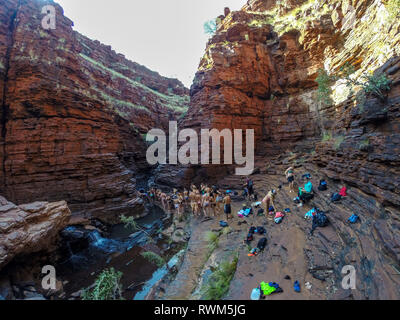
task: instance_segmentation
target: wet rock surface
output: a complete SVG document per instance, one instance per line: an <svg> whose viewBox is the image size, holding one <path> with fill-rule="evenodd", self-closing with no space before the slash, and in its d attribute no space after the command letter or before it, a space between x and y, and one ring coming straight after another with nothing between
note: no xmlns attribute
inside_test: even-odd
<svg viewBox="0 0 400 320"><path fill-rule="evenodd" d="M371 203L371 197L355 187L349 188L347 197L342 199L339 203L331 203L330 198L331 194L339 191L342 185L334 180L328 180L328 191L317 191L314 200L300 208L292 201L298 194L290 193L283 174L276 174L284 171L287 167L278 160L272 167L261 174L253 175L256 191L261 198L271 189L283 184L275 200L276 210L281 211L287 208L291 209L281 224L276 225L271 217L253 215L245 219L236 217L228 221L231 231L226 235L221 235L218 247L210 254L205 236L208 231L221 229L218 222L226 217L218 217L206 222L193 218L191 237L183 263L175 279L166 291L165 298L174 299L201 299L208 277L221 262L230 261L238 252L239 258L236 271L225 299L249 300L252 289L258 287L261 282L278 282L284 293L268 296L266 300L285 299L295 300L300 299L312 300L339 299L399 299L400 289L398 268L399 262L398 256L392 251L399 246L395 239L398 235L397 229L392 227L396 222L399 212L395 209L390 216L385 208L377 203ZM248 257L250 247L255 248L261 236L256 235L249 247L243 243L251 226L264 226L266 230L267 246L258 256ZM317 229L311 237L311 220L303 218L315 206L326 212L330 223L327 227ZM346 290L342 288L342 268L349 265L356 269L356 290ZM306 172L311 173L314 186L325 176L321 174L318 167L310 165L296 167L298 185L302 184L301 175ZM232 189L239 188L241 184L237 177L231 176L220 182L223 186ZM360 222L351 225L347 220L354 212L360 216ZM293 284L298 279L302 289L300 294L293 291ZM238 212L245 200L234 202L233 212Z"/></svg>

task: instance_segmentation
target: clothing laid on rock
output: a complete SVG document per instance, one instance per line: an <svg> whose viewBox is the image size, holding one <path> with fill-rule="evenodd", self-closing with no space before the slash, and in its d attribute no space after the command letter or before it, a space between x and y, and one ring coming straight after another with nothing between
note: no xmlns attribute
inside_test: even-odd
<svg viewBox="0 0 400 320"><path fill-rule="evenodd" d="M243 209L238 212L238 216L241 217L248 217L251 213L252 215L252 209L250 208L245 208Z"/></svg>
<svg viewBox="0 0 400 320"><path fill-rule="evenodd" d="M260 287L263 294L263 295L268 296L274 293L279 293L284 291L280 288L279 284L272 282L267 283L263 282L261 282Z"/></svg>
<svg viewBox="0 0 400 320"><path fill-rule="evenodd" d="M342 197L341 195L337 193L333 193L331 197L331 201L334 202L340 201Z"/></svg>
<svg viewBox="0 0 400 320"><path fill-rule="evenodd" d="M344 187L340 190L339 195L342 197L346 197L347 195L347 189L348 188Z"/></svg>

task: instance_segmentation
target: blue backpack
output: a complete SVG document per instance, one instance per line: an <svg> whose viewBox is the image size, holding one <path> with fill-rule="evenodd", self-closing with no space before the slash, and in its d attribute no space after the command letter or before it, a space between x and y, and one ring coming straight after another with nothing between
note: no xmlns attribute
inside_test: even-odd
<svg viewBox="0 0 400 320"><path fill-rule="evenodd" d="M224 221L220 221L220 226L224 228L227 227L228 227L228 223Z"/></svg>
<svg viewBox="0 0 400 320"><path fill-rule="evenodd" d="M353 214L348 220L349 222L353 224L357 222L359 218L356 214Z"/></svg>
<svg viewBox="0 0 400 320"><path fill-rule="evenodd" d="M327 189L327 182L325 180L321 180L320 183L319 188L318 186L318 190L322 191L326 191Z"/></svg>

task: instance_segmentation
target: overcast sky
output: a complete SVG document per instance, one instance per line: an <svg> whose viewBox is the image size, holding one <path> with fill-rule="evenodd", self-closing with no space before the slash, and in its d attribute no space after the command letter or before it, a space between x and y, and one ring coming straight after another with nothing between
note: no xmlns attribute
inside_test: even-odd
<svg viewBox="0 0 400 320"><path fill-rule="evenodd" d="M245 4L247 0L56 0L64 9L65 15L74 22L74 29L92 39L96 39L105 44L110 45L116 52L124 54L127 58L144 65L164 76L178 78L189 88L201 58L204 52L208 36L204 34L203 23L222 14L225 6L229 6L233 10L238 10Z"/></svg>

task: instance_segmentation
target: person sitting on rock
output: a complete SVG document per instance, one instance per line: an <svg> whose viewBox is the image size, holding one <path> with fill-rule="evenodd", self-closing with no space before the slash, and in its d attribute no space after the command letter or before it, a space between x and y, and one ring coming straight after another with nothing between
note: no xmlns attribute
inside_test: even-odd
<svg viewBox="0 0 400 320"><path fill-rule="evenodd" d="M309 200L311 200L314 196L313 190L313 186L311 181L310 178L307 178L307 182L304 187L305 188L299 188L299 191L298 196L302 202L302 204L304 204Z"/></svg>
<svg viewBox="0 0 400 320"><path fill-rule="evenodd" d="M289 167L285 172L285 174L289 184L289 191L290 193L295 192L294 189L294 167Z"/></svg>

